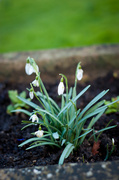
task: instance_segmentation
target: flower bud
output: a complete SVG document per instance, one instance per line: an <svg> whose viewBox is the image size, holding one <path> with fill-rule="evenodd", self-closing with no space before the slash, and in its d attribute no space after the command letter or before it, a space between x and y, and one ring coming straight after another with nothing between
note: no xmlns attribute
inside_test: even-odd
<svg viewBox="0 0 119 180"><path fill-rule="evenodd" d="M30 99L33 99L34 98L34 94L33 91L30 91L29 94Z"/></svg>
<svg viewBox="0 0 119 180"><path fill-rule="evenodd" d="M77 72L77 79L80 80L82 79L83 75L83 70L82 69L78 69Z"/></svg>
<svg viewBox="0 0 119 180"><path fill-rule="evenodd" d="M64 87L63 78L61 78L61 80L58 86L58 95L62 95L64 92Z"/></svg>
<svg viewBox="0 0 119 180"><path fill-rule="evenodd" d="M39 87L39 83L37 78L32 82L33 86L38 87Z"/></svg>
<svg viewBox="0 0 119 180"><path fill-rule="evenodd" d="M27 75L32 75L30 74L34 73L38 74L39 70L39 68L35 62L33 58L28 57L26 61L25 70L25 71Z"/></svg>

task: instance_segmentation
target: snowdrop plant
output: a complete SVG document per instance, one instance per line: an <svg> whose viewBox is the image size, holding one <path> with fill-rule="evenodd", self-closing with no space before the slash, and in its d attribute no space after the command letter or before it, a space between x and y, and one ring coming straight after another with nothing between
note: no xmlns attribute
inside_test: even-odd
<svg viewBox="0 0 119 180"><path fill-rule="evenodd" d="M31 143L27 150L33 148L44 145L49 145L53 147L55 146L64 149L62 153L59 160L59 164L63 164L65 158L67 158L73 151L78 149L85 139L87 134L93 132L93 127L94 125L105 111L107 109L107 105L104 104L104 101L100 100L109 90L104 90L88 103L84 109L77 109L77 102L82 95L87 91L90 86L85 87L78 95L76 90L77 86L77 81L82 79L83 75L83 71L80 62L77 66L76 70L74 87L69 89L68 85L68 81L66 75L60 74L61 78L60 82L58 86L58 95L61 96L61 106L59 107L55 101L50 97L41 79L39 69L36 63L33 58L28 57L26 65L25 70L28 75L35 73L37 78L30 84L31 88L27 90L29 90L29 95L31 99L37 98L39 106L36 104L25 99L26 98L18 97L18 98L33 108L33 113L26 110L18 110L25 113L30 116L30 121L23 121L24 124L26 124L23 129L27 127L35 124L39 126L38 131L31 133L36 136L25 141L19 145L20 147L26 144ZM33 86L39 86L39 91L36 92ZM100 131L103 131L114 127L116 126L111 126L105 128ZM89 123L85 129L84 126L90 117ZM64 95L64 89L66 92Z"/></svg>

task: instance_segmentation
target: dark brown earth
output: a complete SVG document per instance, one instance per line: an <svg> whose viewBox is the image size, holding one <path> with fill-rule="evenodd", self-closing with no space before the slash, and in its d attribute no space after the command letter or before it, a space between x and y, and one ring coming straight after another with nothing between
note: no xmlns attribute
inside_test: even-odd
<svg viewBox="0 0 119 180"><path fill-rule="evenodd" d="M8 115L6 112L6 108L10 103L8 96L8 90L16 89L20 92L26 89L30 85L24 84L12 84L9 82L1 82L0 85L0 168L8 168L13 167L20 168L33 166L38 165L46 165L57 164L60 156L63 149L58 149L54 148L54 149L48 146L44 147L40 147L33 149L27 151L25 150L27 146L22 147L18 147L19 144L28 138L33 137L30 133L37 130L37 126L33 126L25 129L22 132L21 129L24 126L20 123L24 119L30 119L25 115L21 114L17 115L13 114L13 116ZM111 156L108 160L119 160L119 113L114 113L106 116L105 113L95 125L94 128L97 130L104 128L109 121L113 119L112 123L109 125L117 125L117 127L103 132L99 139L100 141L99 149L97 149L98 153L92 155L92 151L94 139L87 141L87 137L85 141L73 155L71 154L68 159L65 160L65 163L70 162L78 162L76 163L86 162L84 163L91 162L104 161L106 155L107 143L110 151L112 147L112 137L115 141L115 149ZM109 73L106 77L96 79L96 80L90 83L91 82L84 83L82 86L79 82L78 85L77 92L80 92L86 85L91 84L90 89L82 96L78 102L78 107L83 107L94 97L103 90L110 89L110 91L103 97L107 100L111 100L111 97L116 97L119 93L119 78L114 78L113 73ZM55 82L52 86L51 84L46 84L46 88L48 91L50 96L60 105L60 99L57 95L57 86L59 82Z"/></svg>

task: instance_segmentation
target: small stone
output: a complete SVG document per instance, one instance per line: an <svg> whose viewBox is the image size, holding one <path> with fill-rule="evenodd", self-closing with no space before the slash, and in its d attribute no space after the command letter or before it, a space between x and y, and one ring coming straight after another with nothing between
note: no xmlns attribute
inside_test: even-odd
<svg viewBox="0 0 119 180"><path fill-rule="evenodd" d="M47 178L52 178L52 174L50 172L48 175L47 173Z"/></svg>
<svg viewBox="0 0 119 180"><path fill-rule="evenodd" d="M93 175L92 170L91 168L86 174L87 177L89 177Z"/></svg>
<svg viewBox="0 0 119 180"><path fill-rule="evenodd" d="M104 168L106 168L106 164L102 164L102 168L106 169Z"/></svg>
<svg viewBox="0 0 119 180"><path fill-rule="evenodd" d="M33 160L33 163L36 163L36 160Z"/></svg>
<svg viewBox="0 0 119 180"><path fill-rule="evenodd" d="M36 169L35 169L32 171L36 174L41 174L41 171L40 171Z"/></svg>

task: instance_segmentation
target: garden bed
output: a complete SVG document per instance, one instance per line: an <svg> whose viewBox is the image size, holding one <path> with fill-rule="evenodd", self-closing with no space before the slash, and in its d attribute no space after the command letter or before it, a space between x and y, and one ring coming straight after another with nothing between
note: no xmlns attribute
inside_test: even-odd
<svg viewBox="0 0 119 180"><path fill-rule="evenodd" d="M26 89L26 87L29 87L29 84L20 83L16 84L8 82L4 82L0 84L0 125L0 168L21 168L35 166L35 165L40 166L58 164L59 158L63 149L53 149L49 146L44 147L39 147L26 151L25 149L29 146L27 145L22 147L18 147L19 144L29 138L34 136L29 133L36 131L38 127L36 126L29 127L21 131L22 126L21 121L23 120L27 119L28 121L29 117L23 114L15 115L14 113L12 116L7 114L6 111L7 106L11 103L8 97L8 90L17 89L19 93ZM119 143L118 145L119 137L119 124L118 120L119 116L119 113L113 113L109 115L103 115L98 122L94 125L95 130L99 130L105 127L108 122L113 119L112 123L109 125L117 125L117 127L106 131L101 134L100 139L100 144L97 155L92 154L92 149L94 141L93 137L90 141L87 141L88 135L85 141L73 155L71 154L65 161L65 163L84 163L91 162L104 161L107 153L107 143L109 146L109 151L111 151L112 145L112 138L114 138L116 147L110 158L107 160L119 160ZM95 81L90 82L86 82L82 84L78 83L77 92L80 92L86 85L91 84L91 86L87 92L82 96L78 102L78 108L82 108L94 97L100 92L105 89L110 89L110 91L106 94L104 98L109 101L113 97L118 96L119 90L119 77L114 77L114 73L110 72L104 77L97 78ZM59 82L58 81L53 84L45 84L50 96L60 105L60 97L57 96L57 87Z"/></svg>
<svg viewBox="0 0 119 180"><path fill-rule="evenodd" d="M119 92L119 45L105 45L79 48L52 50L28 52L0 54L0 179L3 180L9 177L9 179L23 179L33 178L37 179L41 178L67 179L79 179L80 176L83 179L89 178L104 179L118 179L119 150L118 140L119 142L119 121L118 123L119 114L115 113L108 115L104 114L96 124L95 127L96 130L105 127L108 122L113 119L112 123L109 125L117 125L117 127L104 132L100 137L100 146L96 155L91 154L94 141L92 138L89 143L86 139L78 150L69 156L69 158L65 160L65 164L62 166L57 165L58 161L63 149L53 149L49 147L41 147L27 151L25 149L29 146L18 147L19 144L28 138L33 137L30 133L38 129L34 126L21 131L22 126L20 122L24 119L30 119L26 115L20 114L11 116L6 113L6 109L10 102L8 95L8 90L17 89L20 93L28 87L29 87L29 83L34 79L30 76L26 76L24 69L25 63L25 59L29 56L33 57L39 65L43 81L45 84L50 96L60 105L60 99L57 95L57 88L59 81L59 73L63 73L67 76L71 86L74 81L74 74L77 63L80 61L84 71L84 75L83 79L80 83L78 82L77 92L79 92L87 85L91 84L91 86L86 93L82 96L78 102L78 107L82 108L96 95L103 90L110 89L110 91L105 95L104 99L109 100L113 97L117 96ZM115 141L115 149L108 161L104 162L106 155L107 143L109 146L109 152L112 147L112 137Z"/></svg>

